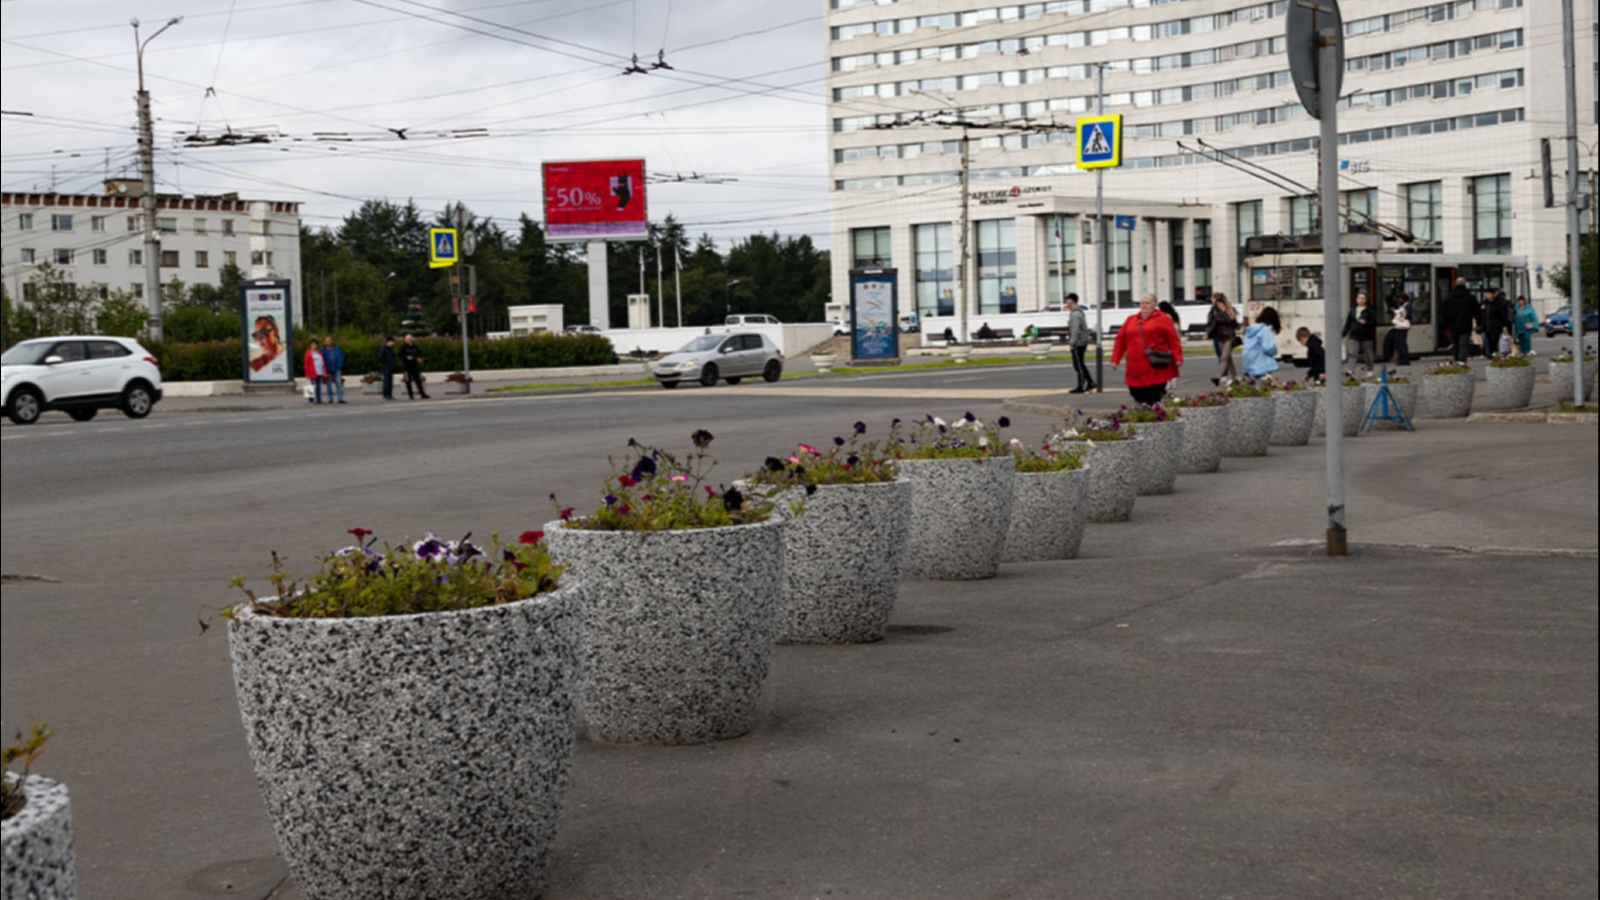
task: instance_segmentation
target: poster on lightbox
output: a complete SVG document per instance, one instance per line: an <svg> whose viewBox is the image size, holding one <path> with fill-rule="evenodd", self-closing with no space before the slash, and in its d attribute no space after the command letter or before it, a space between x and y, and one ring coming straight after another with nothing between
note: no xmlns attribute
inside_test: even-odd
<svg viewBox="0 0 1600 900"><path fill-rule="evenodd" d="M293 380L292 333L288 289L286 285L267 287L247 286L243 288L242 317L245 333L246 355L243 380L249 383L285 383Z"/></svg>
<svg viewBox="0 0 1600 900"><path fill-rule="evenodd" d="M852 357L857 360L890 360L899 358L899 337L897 305L897 271L892 269L876 269L851 272L852 321Z"/></svg>

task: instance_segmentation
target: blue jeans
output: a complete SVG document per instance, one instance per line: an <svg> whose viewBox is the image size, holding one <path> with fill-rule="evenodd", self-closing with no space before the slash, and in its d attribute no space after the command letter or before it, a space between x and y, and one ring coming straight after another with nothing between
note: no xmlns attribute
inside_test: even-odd
<svg viewBox="0 0 1600 900"><path fill-rule="evenodd" d="M324 377L314 377L311 378L314 392L311 402L318 404L322 404L322 394L325 380ZM331 387L330 389L330 401L331 399Z"/></svg>
<svg viewBox="0 0 1600 900"><path fill-rule="evenodd" d="M336 391L337 393L337 402L345 402L344 391L341 373L336 372L329 376L327 387L328 401L334 403Z"/></svg>

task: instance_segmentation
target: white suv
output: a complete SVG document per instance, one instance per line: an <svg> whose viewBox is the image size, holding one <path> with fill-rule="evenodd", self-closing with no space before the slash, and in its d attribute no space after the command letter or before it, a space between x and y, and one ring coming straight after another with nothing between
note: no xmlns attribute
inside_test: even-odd
<svg viewBox="0 0 1600 900"><path fill-rule="evenodd" d="M3 408L8 418L19 426L35 423L44 411L63 410L76 421L92 420L100 409L120 409L128 417L137 419L147 416L162 397L161 375L155 358L133 339L96 336L66 336L23 341L0 355L0 378L3 382Z"/></svg>

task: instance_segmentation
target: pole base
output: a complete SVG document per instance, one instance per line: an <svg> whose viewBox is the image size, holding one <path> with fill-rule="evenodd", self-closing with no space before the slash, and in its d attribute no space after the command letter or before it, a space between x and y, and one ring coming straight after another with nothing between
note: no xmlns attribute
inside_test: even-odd
<svg viewBox="0 0 1600 900"><path fill-rule="evenodd" d="M1342 558L1348 556L1347 530L1340 526L1333 526L1328 529L1327 536L1327 555L1331 558Z"/></svg>

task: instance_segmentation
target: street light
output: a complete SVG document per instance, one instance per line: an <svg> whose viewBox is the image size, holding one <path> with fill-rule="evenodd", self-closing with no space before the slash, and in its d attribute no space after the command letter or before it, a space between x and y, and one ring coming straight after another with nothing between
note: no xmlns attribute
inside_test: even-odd
<svg viewBox="0 0 1600 900"><path fill-rule="evenodd" d="M725 315L731 315L731 292L733 287L742 283L742 279L734 279L727 282L725 286Z"/></svg>
<svg viewBox="0 0 1600 900"><path fill-rule="evenodd" d="M140 204L145 222L144 254L146 299L149 311L148 327L150 341L160 344L163 339L160 275L160 243L157 226L153 149L153 129L149 95L144 84L143 57L146 46L166 30L182 21L182 16L174 16L153 34L141 41L139 37L139 19L130 19L135 38L138 79L137 103L139 120L139 149L142 189Z"/></svg>

